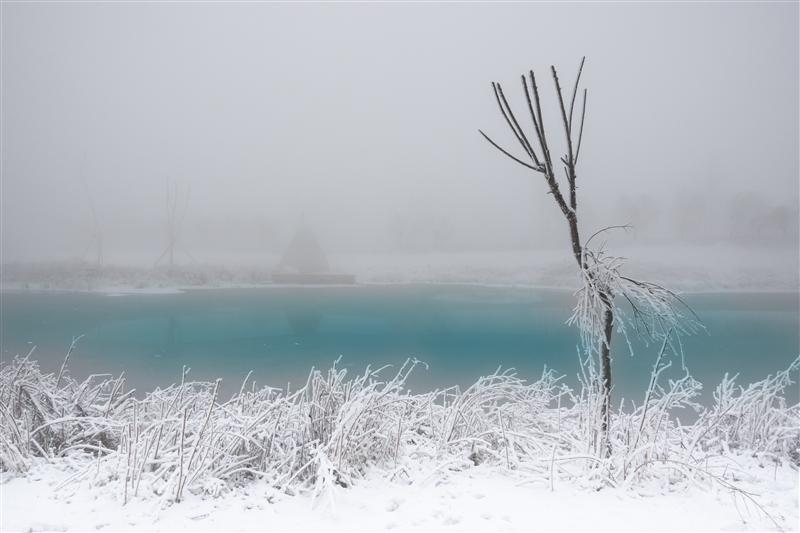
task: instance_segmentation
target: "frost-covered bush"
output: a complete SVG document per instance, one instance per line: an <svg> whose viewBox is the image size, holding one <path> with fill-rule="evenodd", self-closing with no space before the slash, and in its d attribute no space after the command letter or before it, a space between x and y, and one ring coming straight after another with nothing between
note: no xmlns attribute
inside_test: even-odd
<svg viewBox="0 0 800 533"><path fill-rule="evenodd" d="M116 487L123 502L136 497L160 498L163 503L177 502L188 492L216 495L254 479L262 479L277 489L291 493L308 490L318 493L334 485L349 487L372 468L387 469L397 475L411 462L426 457L450 468L464 468L483 463L496 464L547 483L566 478L588 486L628 485L665 476L665 467L687 479L700 477L725 482L708 468L708 459L735 450L766 455L777 461L797 461L799 406L785 398L785 391L800 366L799 358L788 369L746 387L739 387L728 377L717 388L708 408L696 403L702 386L687 372L680 378L660 384L664 368L660 355L641 405L614 413L609 430L613 453L608 457L596 444L600 401L596 377L586 365L578 389L567 387L556 373L547 369L538 380L527 384L512 372L499 370L463 390L456 387L414 395L405 388L406 379L419 363L410 361L397 371L368 369L353 377L335 364L327 371L311 370L306 383L295 391L256 386L247 377L236 394L226 401L218 396L219 383L186 381L186 370L178 383L134 398L123 377L93 376L79 382L68 375L66 362L58 374L43 373L31 357L17 358L0 366L0 469L22 473L38 458L72 461L76 469L66 483L78 482ZM674 413L688 408L698 413L694 423L681 424Z"/></svg>
<svg viewBox="0 0 800 533"><path fill-rule="evenodd" d="M777 457L791 457L795 464L799 466L798 455L800 451L800 406L796 403L789 405L784 393L800 369L800 357L786 369L745 387L736 385L735 380L736 376L730 377L726 374L713 393L715 401L712 408L703 412L701 421L696 425L700 433L696 436L690 451L701 445L705 450L724 448L771 454Z"/></svg>
<svg viewBox="0 0 800 533"><path fill-rule="evenodd" d="M51 457L76 449L116 450L119 445L119 434L125 424L123 411L129 399L129 394L123 392L124 378L111 379L106 375L92 375L82 382L78 382L65 375L63 366L58 375L42 374L37 363L29 357L15 359L0 368L0 467L6 470L25 471L31 456Z"/></svg>

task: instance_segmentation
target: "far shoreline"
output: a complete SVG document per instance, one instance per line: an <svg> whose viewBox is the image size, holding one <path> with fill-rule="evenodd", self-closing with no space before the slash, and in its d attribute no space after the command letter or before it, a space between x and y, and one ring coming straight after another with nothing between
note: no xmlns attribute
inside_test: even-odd
<svg viewBox="0 0 800 533"><path fill-rule="evenodd" d="M72 287L45 287L39 286L25 287L18 284L8 285L0 285L0 293L95 294L105 296L127 296L131 295L144 296L173 295L196 291L218 291L251 289L258 290L270 290L293 289L310 290L327 289L358 290L377 287L409 287L434 286L501 289L541 290L571 293L579 288L556 285L471 281L463 281L416 280L412 281L368 281L351 284L279 284L275 283L253 284L207 285L187 285L136 287L121 285L84 289ZM744 286L740 287L724 287L701 289L675 289L676 293L687 295L720 294L800 294L800 288L761 287Z"/></svg>

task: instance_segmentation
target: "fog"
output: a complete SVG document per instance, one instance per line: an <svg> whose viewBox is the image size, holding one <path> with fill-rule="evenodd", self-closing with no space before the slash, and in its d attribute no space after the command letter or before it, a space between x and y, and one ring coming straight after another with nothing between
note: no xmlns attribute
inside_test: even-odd
<svg viewBox="0 0 800 533"><path fill-rule="evenodd" d="M798 248L798 4L687 4L268 4L22 3L2 5L2 261L80 258L91 244L94 226L91 203L104 241L106 261L155 260L165 247L167 186L180 190L180 240L197 262L282 250L301 220L313 227L328 251L439 251L533 249L566 245L567 231L542 178L505 158L482 139L477 128L519 153L495 103L490 82L501 81L517 113L527 119L519 75L532 67L540 74L545 116L555 143L562 140L548 68L553 63L570 88L581 57L587 56L583 79L588 90L587 118L578 176L582 231L589 234L603 225L632 223L636 230L621 238L638 245L727 243L752 247Z"/></svg>

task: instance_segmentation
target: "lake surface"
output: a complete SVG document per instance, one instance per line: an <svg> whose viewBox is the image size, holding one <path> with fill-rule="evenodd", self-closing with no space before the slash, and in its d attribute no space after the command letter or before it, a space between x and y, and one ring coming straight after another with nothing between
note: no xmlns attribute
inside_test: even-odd
<svg viewBox="0 0 800 533"><path fill-rule="evenodd" d="M73 336L84 334L69 364L74 376L125 371L131 385L141 390L178 381L182 365L190 365L192 379L223 378L224 394L234 393L250 369L258 383L276 386L304 382L310 367L326 368L341 355L341 365L359 372L367 365L397 364L412 356L427 362L430 368L416 371L410 384L415 391L456 384L464 385L500 366L514 367L523 378L535 379L546 365L564 374L574 384L578 366L576 329L565 324L574 302L571 291L446 285L367 285L347 287L276 287L253 289L191 290L174 294L134 294L119 296L90 293L6 291L2 293L1 348L4 361L37 345L35 356L45 370L57 371ZM685 362L709 391L725 373L740 373L743 384L784 368L800 353L798 334L798 295L794 293L687 294L684 299L697 311L708 331L684 340ZM637 355L631 358L622 337L615 339L615 395L640 401L658 347L636 345Z"/></svg>

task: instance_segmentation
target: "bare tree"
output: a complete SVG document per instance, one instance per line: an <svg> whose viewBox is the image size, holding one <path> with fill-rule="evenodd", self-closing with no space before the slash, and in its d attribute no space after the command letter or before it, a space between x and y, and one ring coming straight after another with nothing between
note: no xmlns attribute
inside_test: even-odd
<svg viewBox="0 0 800 533"><path fill-rule="evenodd" d="M550 67L559 107L561 122L565 137L565 153L554 162L541 107L539 90L534 71L520 77L535 137L529 136L516 118L499 83L491 83L495 98L502 116L526 155L517 157L479 130L484 138L507 157L531 171L542 175L554 200L562 213L568 228L572 254L576 262L582 285L577 294L578 302L568 323L578 325L584 349L592 356L598 355L601 369L599 410L600 424L597 445L610 454L609 430L611 407L612 377L611 343L615 325L625 334L626 319L645 341L660 339L672 344L672 338L684 333L691 333L701 326L696 316L674 293L656 284L637 281L619 274L623 259L606 255L603 244L599 249L589 248L590 242L604 231L628 226L612 226L599 230L582 243L579 227L577 193L577 166L580 154L586 110L587 90L579 91L585 56L581 61L572 91L567 105L555 66ZM628 312L616 304L616 296L622 296L630 305ZM566 191L562 191L557 173L563 169ZM580 93L579 117L575 112L576 99Z"/></svg>
<svg viewBox="0 0 800 533"><path fill-rule="evenodd" d="M104 260L103 234L101 228L99 220L91 192L88 185L86 167L86 156L85 152L81 161L80 174L92 218L92 222L93 228L91 238L81 258L85 258L93 246L96 252L95 259L95 266L99 268L103 266Z"/></svg>
<svg viewBox="0 0 800 533"><path fill-rule="evenodd" d="M187 189L182 206L179 205L181 197L181 190L176 182L171 189L168 181L167 183L166 196L167 234L167 246L154 264L158 265L166 258L171 269L174 265L176 248L180 248L190 259L194 260L193 256L179 243L179 230L187 209L188 205L190 190Z"/></svg>
<svg viewBox="0 0 800 533"><path fill-rule="evenodd" d="M89 244L84 252L83 256L84 258L87 254L93 245L96 251L95 260L95 265L98 267L102 267L104 263L104 253L103 236L93 199L89 191L87 185L86 192L89 206L92 217L93 227L92 236L92 240Z"/></svg>

